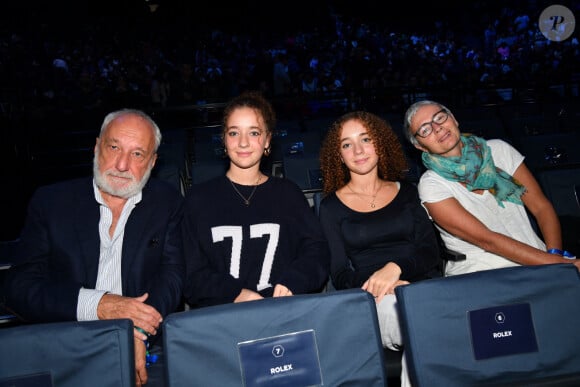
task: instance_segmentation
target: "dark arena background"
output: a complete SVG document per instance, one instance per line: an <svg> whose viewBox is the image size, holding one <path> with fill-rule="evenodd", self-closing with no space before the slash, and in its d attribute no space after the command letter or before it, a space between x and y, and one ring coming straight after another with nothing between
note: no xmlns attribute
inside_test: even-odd
<svg viewBox="0 0 580 387"><path fill-rule="evenodd" d="M272 142L272 153L263 161L262 172L290 179L298 184L314 210L323 192L318 151L331 122L346 112L365 109L386 119L400 137L409 164L406 179L416 184L424 170L420 152L408 143L403 133L403 115L407 107L418 100L431 99L447 105L460 123L461 131L488 139L499 138L509 142L525 156L525 162L554 206L562 226L563 248L580 255L580 80L580 44L576 19L580 18L580 0L551 2L543 0L396 2L374 0L214 1L178 0L75 0L37 1L2 1L0 8L0 199L3 208L0 224L0 241L4 247L18 241L31 195L41 185L92 174L93 150L105 114L121 108L142 109L158 123L164 136L152 176L168 181L184 194L198 183L224 172L225 159L220 137L222 109L228 100L245 90L261 90L274 106L278 120ZM398 351L390 371L389 386L398 386L402 356ZM545 18L545 11L557 4L570 13ZM10 263L0 252L0 269L6 269ZM155 380L147 386L159 387Z"/></svg>
<svg viewBox="0 0 580 387"><path fill-rule="evenodd" d="M537 22L543 10L554 3L543 1L441 1L420 5L409 2L355 1L304 1L280 2L256 0L230 3L177 0L83 1L4 1L0 13L0 94L2 133L2 201L5 206L0 239L13 239L18 235L30 195L38 185L91 172L92 147L104 113L118 107L140 107L153 115L167 134L186 129L184 164L193 165L201 156L194 151L202 146L196 128L215 124L220 104L244 88L262 89L275 104L280 120L280 133L323 131L332 120L347 109L367 109L388 117L395 128L400 129L403 109L416 98L436 97L466 114L462 119L483 136L501 136L522 147L522 135L557 131L577 132L578 124L579 45L577 28L564 42L549 41L541 32ZM291 83L283 93L273 93L273 69L276 61L284 61ZM171 87L164 101L152 100L152 86L161 80ZM577 16L580 1L559 1ZM185 171L180 171L187 188L193 181L189 171ZM574 159L568 144L563 150L569 163ZM313 89L303 89L314 78L318 85ZM409 156L413 161L417 156L411 148ZM280 169L279 160L270 161Z"/></svg>

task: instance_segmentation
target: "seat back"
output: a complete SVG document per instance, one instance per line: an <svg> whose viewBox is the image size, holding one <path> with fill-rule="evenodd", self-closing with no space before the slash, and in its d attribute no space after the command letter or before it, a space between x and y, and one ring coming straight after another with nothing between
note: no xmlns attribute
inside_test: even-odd
<svg viewBox="0 0 580 387"><path fill-rule="evenodd" d="M544 192L553 205L556 212L559 218L562 232L562 238L563 248L578 255L580 251L580 196L578 192L580 188L580 162L574 166L557 166L538 171L537 174L538 180Z"/></svg>
<svg viewBox="0 0 580 387"><path fill-rule="evenodd" d="M3 349L0 353L0 386L79 387L107 387L130 387L135 385L133 325L130 319L77 322L70 322L24 325L0 329L0 341Z"/></svg>
<svg viewBox="0 0 580 387"><path fill-rule="evenodd" d="M374 299L366 292L359 289L275 298L209 307L171 314L165 319L163 327L166 379L167 387L186 386L296 386L319 385L386 386L386 376L383 369L383 354L379 332Z"/></svg>
<svg viewBox="0 0 580 387"><path fill-rule="evenodd" d="M413 386L537 385L580 385L580 337L577 333L580 322L580 278L576 266L569 264L511 267L427 280L395 288L410 378Z"/></svg>
<svg viewBox="0 0 580 387"><path fill-rule="evenodd" d="M184 195L190 180L190 173L189 144L189 137L187 129L171 129L163 132L163 140L157 152L157 157L155 165L152 171L152 176L167 181L177 189Z"/></svg>
<svg viewBox="0 0 580 387"><path fill-rule="evenodd" d="M190 168L191 174L191 183L196 184L201 183L219 176L224 176L228 169L229 165L229 159L214 159L216 160L205 161L201 161L192 163Z"/></svg>
<svg viewBox="0 0 580 387"><path fill-rule="evenodd" d="M11 240L6 240L0 241L0 327L5 327L18 324L18 320L16 316L6 308L3 290L4 283L6 274L8 270L17 260L16 253L17 246L19 242L19 239L15 239Z"/></svg>
<svg viewBox="0 0 580 387"><path fill-rule="evenodd" d="M548 169L537 172L539 182L544 192L553 205L556 211L559 216L573 216L580 217L580 206L577 195L577 187L580 187L580 163L573 167L567 168L567 167Z"/></svg>
<svg viewBox="0 0 580 387"><path fill-rule="evenodd" d="M515 146L525 157L525 163L534 173L542 169L558 167L568 167L580 164L580 154L575 152L574 145L580 141L580 133L572 132L567 133L559 133L523 136L516 139Z"/></svg>
<svg viewBox="0 0 580 387"><path fill-rule="evenodd" d="M283 163L284 177L293 181L304 191L313 190L321 190L323 185L318 154L296 154L294 155L285 155L283 159Z"/></svg>

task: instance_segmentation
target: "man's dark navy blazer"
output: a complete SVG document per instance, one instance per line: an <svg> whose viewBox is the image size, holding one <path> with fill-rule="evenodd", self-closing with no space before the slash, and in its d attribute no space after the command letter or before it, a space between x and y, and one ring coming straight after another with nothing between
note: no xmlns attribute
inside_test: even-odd
<svg viewBox="0 0 580 387"><path fill-rule="evenodd" d="M7 274L5 289L8 307L25 320L32 322L72 321L77 319L77 304L80 287L94 289L97 278L100 246L99 227L100 209L94 195L92 178L82 178L39 188L31 198L26 221L21 234L16 262ZM153 306L164 316L176 310L181 302L184 266L179 228L182 212L182 195L167 183L151 178L142 191L142 200L135 206L126 223L122 252L122 287L124 296L134 297L149 293L146 303Z"/></svg>

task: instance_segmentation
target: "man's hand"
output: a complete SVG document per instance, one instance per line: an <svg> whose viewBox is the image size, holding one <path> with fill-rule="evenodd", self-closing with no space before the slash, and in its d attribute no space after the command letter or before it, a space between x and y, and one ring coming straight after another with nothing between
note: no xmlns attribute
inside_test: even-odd
<svg viewBox="0 0 580 387"><path fill-rule="evenodd" d="M100 320L127 318L133 321L134 326L139 327L151 335L155 335L159 326L162 321L162 316L155 308L144 303L148 296L147 292L138 298L126 297L113 294L105 294L100 301L97 310L97 315Z"/></svg>
<svg viewBox="0 0 580 387"><path fill-rule="evenodd" d="M135 367L136 387L140 387L146 384L148 380L148 376L146 368L146 353L147 349L144 341L138 338L134 338L135 352Z"/></svg>

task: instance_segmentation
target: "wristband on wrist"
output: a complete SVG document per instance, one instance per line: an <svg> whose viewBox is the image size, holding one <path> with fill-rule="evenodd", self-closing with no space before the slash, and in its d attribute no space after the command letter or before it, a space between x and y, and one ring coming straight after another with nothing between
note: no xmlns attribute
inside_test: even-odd
<svg viewBox="0 0 580 387"><path fill-rule="evenodd" d="M143 334L147 336L147 338L143 341L145 345L146 349L146 367L149 368L152 364L156 363L158 359L158 355L156 354L151 354L149 348L150 350L150 345L148 339L151 335L143 329L137 326L134 326L134 329Z"/></svg>
<svg viewBox="0 0 580 387"><path fill-rule="evenodd" d="M576 259L576 258L575 254L572 253L565 250L564 249L563 256L564 258L571 259Z"/></svg>
<svg viewBox="0 0 580 387"><path fill-rule="evenodd" d="M574 254L565 250L555 249L557 248L552 248L546 251L550 254L559 255L565 258L571 259L575 259L576 258Z"/></svg>
<svg viewBox="0 0 580 387"><path fill-rule="evenodd" d="M134 326L134 329L143 334L147 336L148 337L151 335L148 332L141 328L137 326Z"/></svg>

